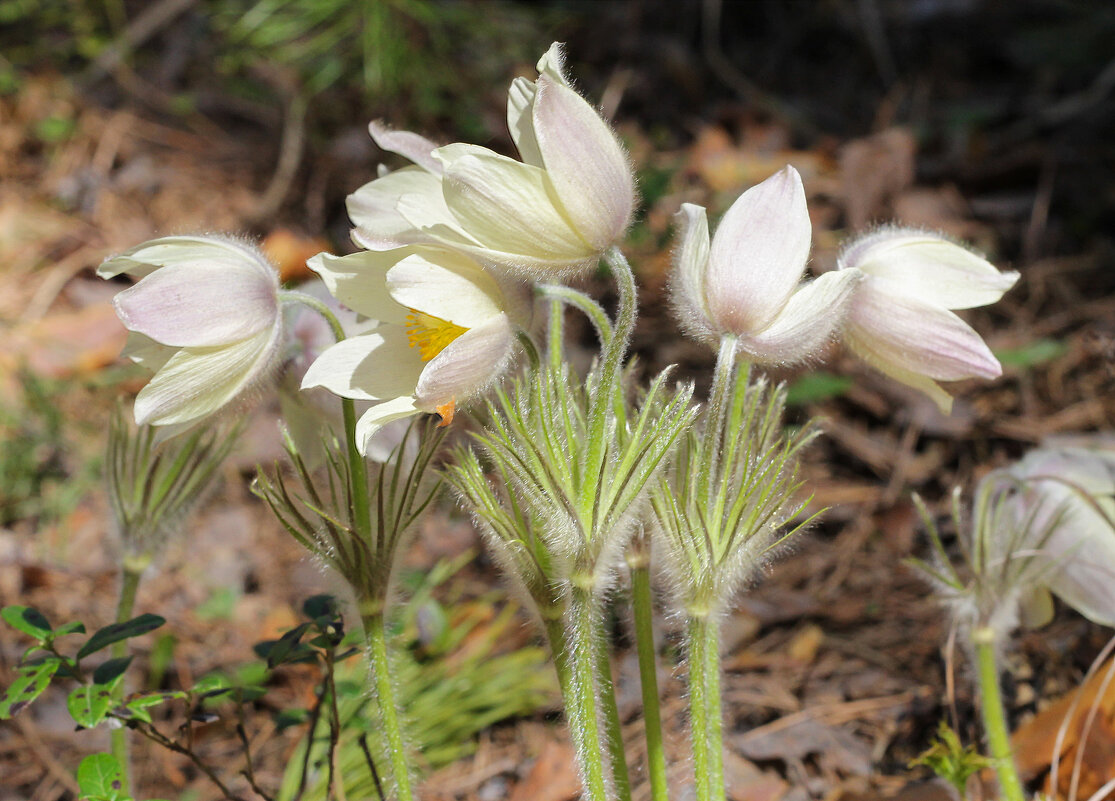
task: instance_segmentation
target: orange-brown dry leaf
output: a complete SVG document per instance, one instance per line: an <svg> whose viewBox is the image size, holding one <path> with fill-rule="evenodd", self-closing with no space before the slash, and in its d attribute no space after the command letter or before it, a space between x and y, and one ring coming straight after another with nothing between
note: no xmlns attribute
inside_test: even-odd
<svg viewBox="0 0 1115 801"><path fill-rule="evenodd" d="M1027 782L1045 774L1045 792L1051 793L1051 764L1056 753L1059 759L1056 795L1060 798L1067 798L1076 759L1082 758L1077 798L1087 798L1115 774L1115 680L1103 687L1107 670L1115 667L1115 663L1110 661L1084 685L1041 711L1013 735L1012 741L1021 775ZM1083 729L1094 706L1098 709L1085 743L1081 743ZM1057 749L1058 734L1071 708L1071 718L1063 740Z"/></svg>
<svg viewBox="0 0 1115 801"><path fill-rule="evenodd" d="M854 140L845 145L840 155L841 185L849 227L853 230L862 229L870 223L890 216L889 204L901 191L912 185L915 177L916 143L912 134L904 128L892 128L864 138Z"/></svg>
<svg viewBox="0 0 1115 801"><path fill-rule="evenodd" d="M278 228L267 235L261 244L263 251L278 269L282 283L304 281L314 277L314 273L306 265L307 260L318 253L330 250L329 242L319 237L309 237L298 234L286 228Z"/></svg>
<svg viewBox="0 0 1115 801"><path fill-rule="evenodd" d="M572 746L567 742L552 741L548 742L525 778L515 788L510 797L510 801L571 801L580 795L581 785L575 767L575 756Z"/></svg>

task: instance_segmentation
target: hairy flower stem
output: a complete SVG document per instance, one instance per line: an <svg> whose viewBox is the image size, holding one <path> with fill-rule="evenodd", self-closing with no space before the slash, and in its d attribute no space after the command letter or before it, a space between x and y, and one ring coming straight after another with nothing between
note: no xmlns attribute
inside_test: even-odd
<svg viewBox="0 0 1115 801"><path fill-rule="evenodd" d="M385 619L382 611L362 614L362 620L376 697L383 725L389 760L396 788L396 801L412 801L413 793L405 743L400 723L398 709L392 684L386 638Z"/></svg>
<svg viewBox="0 0 1115 801"><path fill-rule="evenodd" d="M130 620L133 614L138 588L143 571L150 563L150 557L125 557L123 561L120 592L115 623L122 623ZM121 791L123 795L129 795L133 780L128 729L122 727L111 730L110 739L111 752L121 766L124 785ZM111 651L112 658L123 658L127 652L127 640L121 640L113 644ZM113 692L113 705L116 706L122 699L126 691L123 678Z"/></svg>
<svg viewBox="0 0 1115 801"><path fill-rule="evenodd" d="M1001 797L1007 801L1025 801L1025 795L1012 752L1008 727L1000 691L995 632L991 628L983 627L972 632L971 640L975 650L981 694L981 712L986 737L1000 786Z"/></svg>
<svg viewBox="0 0 1115 801"><path fill-rule="evenodd" d="M571 697L567 703L567 715L585 792L584 801L609 801L607 751L601 748L602 743L600 726L601 712L598 693L597 648L596 641L599 635L599 604L590 587L575 586L572 591L568 611L569 664Z"/></svg>
<svg viewBox="0 0 1115 801"><path fill-rule="evenodd" d="M631 570L632 601L642 697L645 736L648 758L648 770L652 801L668 801L668 792L657 679L656 652L653 629L653 615L649 565L649 551L633 548L627 559Z"/></svg>
<svg viewBox="0 0 1115 801"><path fill-rule="evenodd" d="M737 350L737 338L726 334L721 340L715 369L712 389L705 418L706 428L704 435L706 442L721 443L724 435L723 427L726 416L726 406L733 381ZM701 449L701 456L697 474L701 483L702 495L706 492L710 482L715 474L718 466L716 462L720 454L720 447L706 447Z"/></svg>
<svg viewBox="0 0 1115 801"><path fill-rule="evenodd" d="M631 801L631 787L622 734L622 730L612 676L609 645L606 637L598 636L596 641L597 657L597 675L600 697L604 715L605 736L611 761L613 783L618 801Z"/></svg>
<svg viewBox="0 0 1115 801"><path fill-rule="evenodd" d="M351 475L352 489L351 498L353 522L356 534L364 539L371 533L371 523L369 499L367 489L367 472L366 463L358 448L356 440L356 417L354 401L348 398L341 398L346 444L346 453ZM329 326L336 342L346 339L344 330L332 309L325 303L309 294L295 291L283 291L280 296L283 303L300 303L319 313Z"/></svg>
<svg viewBox="0 0 1115 801"><path fill-rule="evenodd" d="M718 623L708 614L695 615L691 613L687 626L689 661L689 694L697 801L723 801L725 795L723 765L722 719L720 692L720 673Z"/></svg>

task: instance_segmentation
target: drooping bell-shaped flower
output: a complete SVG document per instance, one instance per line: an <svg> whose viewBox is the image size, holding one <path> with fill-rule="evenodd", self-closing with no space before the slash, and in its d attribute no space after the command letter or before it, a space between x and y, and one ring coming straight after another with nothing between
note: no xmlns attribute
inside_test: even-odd
<svg viewBox="0 0 1115 801"><path fill-rule="evenodd" d="M685 203L679 214L682 229L673 278L673 301L681 322L690 334L711 344L727 335L737 338L739 350L753 361L764 363L796 363L818 354L841 324L858 275L833 271L805 283L801 283L810 249L812 231L800 174L789 165L773 176L744 192L724 215L711 242L705 208Z"/></svg>
<svg viewBox="0 0 1115 801"><path fill-rule="evenodd" d="M994 474L987 480L998 481L1010 495L1009 516L1004 522L1007 528L1020 531L1016 546L1028 550L1041 562L1040 587L1031 587L1024 600L1040 598L1042 589L1048 590L1092 621L1115 627L1115 452L1077 448L1044 448L1033 451L1006 471L1009 483Z"/></svg>
<svg viewBox="0 0 1115 801"><path fill-rule="evenodd" d="M1001 272L982 257L938 235L912 229L885 228L854 240L845 248L839 259L840 272L861 272L865 278L856 286L844 328L844 341L854 353L881 372L930 396L946 414L951 407L952 397L935 382L975 378L993 379L1001 375L1001 366L977 332L951 311L993 304L1018 280L1018 272Z"/></svg>
<svg viewBox="0 0 1115 801"><path fill-rule="evenodd" d="M522 161L517 161L476 145L454 144L439 148L418 135L386 129L373 122L370 132L381 148L402 154L417 165L385 175L356 191L347 201L356 243L369 249L380 250L416 243L436 243L460 250L483 262L538 275L555 275L591 266L622 237L630 221L635 203L634 180L627 156L612 130L589 103L572 88L563 72L561 47L555 43L538 62L538 80L515 79L508 98L508 125Z"/></svg>
<svg viewBox="0 0 1115 801"><path fill-rule="evenodd" d="M216 236L172 236L149 241L105 261L96 272L105 279L124 273L139 279L137 284L117 294L113 302L119 317L131 333L124 354L156 373L135 399L136 423L160 426L187 426L237 401L267 377L280 356L283 332L278 273L257 248L232 238Z"/></svg>
<svg viewBox="0 0 1115 801"><path fill-rule="evenodd" d="M324 351L305 373L302 388L323 387L343 397L376 402L359 420L355 437L361 452L367 454L371 437L386 423L422 412L438 412L448 424L457 406L481 393L500 377L510 362L516 346L517 332L529 322L529 302L517 294L519 287L482 269L481 265L462 253L419 245L386 251L366 251L339 258L320 253L309 262L339 301L356 312L379 323L366 334L350 337Z"/></svg>

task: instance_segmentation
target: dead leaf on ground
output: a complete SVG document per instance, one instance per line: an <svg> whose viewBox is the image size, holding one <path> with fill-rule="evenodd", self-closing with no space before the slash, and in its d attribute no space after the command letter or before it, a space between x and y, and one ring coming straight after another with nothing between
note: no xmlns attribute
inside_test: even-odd
<svg viewBox="0 0 1115 801"><path fill-rule="evenodd" d="M916 143L910 131L903 128L892 128L867 137L854 140L845 145L840 155L841 187L849 228L855 230L862 229L875 220L890 216L890 204L898 194L914 183Z"/></svg>
<svg viewBox="0 0 1115 801"><path fill-rule="evenodd" d="M550 740L546 745L523 780L514 788L509 801L571 801L580 795L581 783L575 768L575 755L572 745L565 741Z"/></svg>

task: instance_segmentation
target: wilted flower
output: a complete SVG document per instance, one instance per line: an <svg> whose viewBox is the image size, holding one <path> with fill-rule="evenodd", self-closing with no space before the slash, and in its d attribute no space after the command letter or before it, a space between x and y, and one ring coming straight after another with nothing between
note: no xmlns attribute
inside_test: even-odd
<svg viewBox="0 0 1115 801"><path fill-rule="evenodd" d="M1024 533L1019 539L1023 547L1036 552L1045 563L1040 583L1090 620L1115 627L1115 452L1072 448L1047 448L1033 451L1006 472L1007 481L1000 475L993 474L988 480L995 481L1010 495L1010 525Z"/></svg>
<svg viewBox="0 0 1115 801"><path fill-rule="evenodd" d="M356 226L352 238L363 247L378 250L421 242L443 244L468 253L483 262L538 273L563 272L592 265L623 235L632 215L635 199L633 176L623 148L602 118L570 85L563 73L561 48L556 42L538 62L539 80L515 79L508 94L508 126L523 161L519 162L477 145L454 144L439 148L416 134L387 130L373 122L370 133L381 148L402 154L418 165L390 173L360 188L348 199L349 214Z"/></svg>
<svg viewBox="0 0 1115 801"><path fill-rule="evenodd" d="M885 228L855 240L844 249L839 260L840 272L858 271L866 276L856 287L844 329L844 342L864 361L894 379L928 394L946 414L953 403L950 395L935 382L977 378L993 379L1001 375L1001 366L977 332L949 310L978 307L996 302L1018 280L1017 272L1001 272L982 257L935 234L904 228Z"/></svg>
<svg viewBox="0 0 1115 801"><path fill-rule="evenodd" d="M682 240L675 257L674 303L683 325L697 338L714 342L726 334L737 338L739 350L756 362L795 363L815 354L840 326L858 274L832 271L802 285L801 279L809 254L812 230L800 174L788 165L772 177L743 193L725 214L710 244L705 208L687 203L681 209Z"/></svg>
<svg viewBox="0 0 1115 801"><path fill-rule="evenodd" d="M438 412L446 423L452 420L456 404L467 401L491 385L507 367L515 349L517 332L529 317L529 306L515 295L515 288L493 276L466 255L446 250L419 246L380 252L360 252L343 258L320 254L308 262L321 276L337 299L356 312L379 323L366 334L348 338L324 351L305 373L302 388L321 386L343 397L379 402L361 416L355 436L361 452L366 454L371 436L388 422L422 412Z"/></svg>
<svg viewBox="0 0 1115 801"><path fill-rule="evenodd" d="M137 284L117 294L113 302L119 318L131 332L124 354L156 373L135 399L136 423L162 426L191 424L242 397L268 375L280 355L283 329L280 310L278 274L259 250L235 239L216 236L175 236L152 240L105 261L97 271L105 279L124 273L140 279Z"/></svg>

